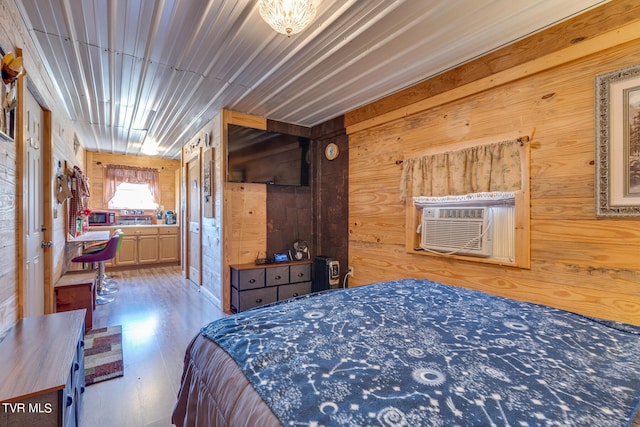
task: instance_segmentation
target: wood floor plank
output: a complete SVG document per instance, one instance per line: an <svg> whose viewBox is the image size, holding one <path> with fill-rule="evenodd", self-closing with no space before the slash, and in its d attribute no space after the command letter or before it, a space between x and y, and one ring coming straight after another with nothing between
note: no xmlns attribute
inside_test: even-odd
<svg viewBox="0 0 640 427"><path fill-rule="evenodd" d="M160 267L108 273L117 281L119 289L112 303L96 307L93 319L93 328L122 325L123 337L124 376L86 387L80 420L82 426L109 427L113 426L150 427L171 426L170 417L177 395L183 364L184 353L189 342L198 332L201 327L225 314L199 290L197 286L183 278L178 267Z"/></svg>

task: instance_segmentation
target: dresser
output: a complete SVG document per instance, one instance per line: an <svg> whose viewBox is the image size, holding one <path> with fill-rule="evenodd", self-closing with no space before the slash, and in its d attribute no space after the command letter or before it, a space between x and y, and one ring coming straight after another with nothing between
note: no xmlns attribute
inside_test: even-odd
<svg viewBox="0 0 640 427"><path fill-rule="evenodd" d="M258 266L254 264L231 265L231 309L235 312L243 311L255 307L306 294L311 293L311 261L303 261L299 262L282 263L262 265Z"/></svg>
<svg viewBox="0 0 640 427"><path fill-rule="evenodd" d="M85 309L21 319L10 329L0 343L0 426L53 426L70 427L78 424L85 384L84 371L84 331Z"/></svg>

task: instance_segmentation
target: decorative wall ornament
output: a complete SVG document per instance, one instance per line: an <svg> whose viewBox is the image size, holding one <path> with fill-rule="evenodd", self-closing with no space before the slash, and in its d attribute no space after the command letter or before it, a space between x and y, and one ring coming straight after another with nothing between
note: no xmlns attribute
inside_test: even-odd
<svg viewBox="0 0 640 427"><path fill-rule="evenodd" d="M15 82L19 76L23 73L23 59L21 56L17 56L12 52L8 52L2 57L1 66L1 71L3 83L7 85Z"/></svg>
<svg viewBox="0 0 640 427"><path fill-rule="evenodd" d="M595 80L596 104L595 197L596 217L640 217L640 65L635 65L627 68L598 75Z"/></svg>
<svg viewBox="0 0 640 427"><path fill-rule="evenodd" d="M0 139L4 140L13 141L15 137L15 127L17 99L17 89L18 79L24 72L22 56L17 55L12 52L5 53L0 47L0 55L2 55L0 69L1 67L2 83L0 86Z"/></svg>

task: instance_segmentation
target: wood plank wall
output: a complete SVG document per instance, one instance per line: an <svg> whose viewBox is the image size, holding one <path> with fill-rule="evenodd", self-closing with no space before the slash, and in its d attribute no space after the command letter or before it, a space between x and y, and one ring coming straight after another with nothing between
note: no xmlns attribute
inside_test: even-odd
<svg viewBox="0 0 640 427"><path fill-rule="evenodd" d="M594 193L595 124L594 78L598 74L640 63L640 42L636 26L627 25L629 9L637 10L637 4L627 1L618 1L588 16L584 22L572 20L565 29L568 33L596 27L602 32L616 28L615 36L605 35L597 39L597 45L591 54L577 43L564 49L565 56L555 58L552 67L533 60L500 70L500 79L487 84L494 76L477 76L481 84L452 85L436 94L432 103L428 96L409 104L402 97L392 96L375 105L347 114L345 119L349 136L349 264L355 268L355 277L349 281L351 286L406 277L422 277L518 299L540 303L594 316L640 324L640 219L600 219L595 217ZM404 205L399 198L400 167L396 162L414 156L426 147L449 144L513 132L530 133L533 128L535 133L531 148L531 270L413 255L405 252ZM461 67L454 75L463 76L475 69ZM536 49L535 37L521 44ZM617 34L635 34L620 42ZM607 18L596 22L594 16ZM550 61L539 52L542 61ZM438 80L447 82L447 75Z"/></svg>
<svg viewBox="0 0 640 427"><path fill-rule="evenodd" d="M86 150L86 167L85 174L89 181L91 195L89 203L92 210L101 210L109 208L104 204L103 194L104 169L106 165L111 164L138 167L155 168L159 170L160 188L160 204L163 205L165 210L172 210L176 211L175 200L176 202L176 193L179 189L175 189L175 172L180 169L181 165L180 160L175 160L163 159L156 157L126 155L92 152Z"/></svg>
<svg viewBox="0 0 640 427"><path fill-rule="evenodd" d="M53 159L42 159L54 163L66 161L83 166L84 159L82 147L76 151L73 144L74 130L61 102L55 95L56 90L38 55L38 51L34 45L19 13L15 2L10 0L0 0L0 46L6 51L21 49L28 83L27 87L46 110L50 111L51 129L46 133L53 141ZM13 325L20 315L17 279L20 266L17 258L16 209L18 205L16 197L16 172L19 165L16 165L16 148L22 145L16 142L0 142L0 153L2 160L0 164L0 237L3 243L0 247L0 256L3 260L0 270L0 337ZM55 203L47 208L52 218L53 262L52 271L44 273L54 282L61 276L66 247L66 203L62 204ZM50 179L55 180L56 167L54 166Z"/></svg>

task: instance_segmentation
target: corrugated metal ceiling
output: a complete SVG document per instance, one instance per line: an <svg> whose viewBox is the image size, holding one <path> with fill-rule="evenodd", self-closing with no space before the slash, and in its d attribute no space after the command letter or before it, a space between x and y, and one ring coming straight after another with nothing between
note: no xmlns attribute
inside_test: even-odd
<svg viewBox="0 0 640 427"><path fill-rule="evenodd" d="M222 108L305 126L316 125L495 49L604 2L595 0L316 0L317 16L309 28L290 38L276 33L260 18L255 0L16 0L26 25L58 90L83 146L88 150L139 155L144 138L156 140L160 147L159 156L178 159L181 146Z"/></svg>

